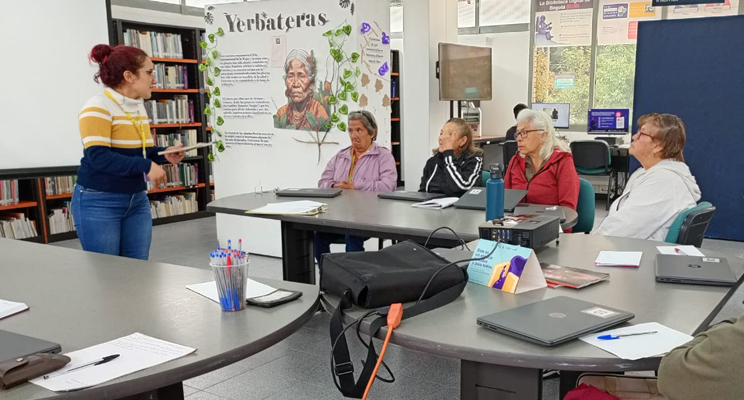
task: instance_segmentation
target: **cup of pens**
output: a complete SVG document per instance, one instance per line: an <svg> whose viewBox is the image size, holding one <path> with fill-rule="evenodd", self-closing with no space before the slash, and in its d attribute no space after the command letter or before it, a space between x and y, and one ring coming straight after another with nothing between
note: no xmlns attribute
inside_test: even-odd
<svg viewBox="0 0 744 400"><path fill-rule="evenodd" d="M247 273L249 261L248 254L241 251L242 243L241 239L238 249L232 249L230 240L226 249L218 247L210 254L210 264L214 274L217 291L220 304L223 311L238 311L244 309L246 305L246 295Z"/></svg>

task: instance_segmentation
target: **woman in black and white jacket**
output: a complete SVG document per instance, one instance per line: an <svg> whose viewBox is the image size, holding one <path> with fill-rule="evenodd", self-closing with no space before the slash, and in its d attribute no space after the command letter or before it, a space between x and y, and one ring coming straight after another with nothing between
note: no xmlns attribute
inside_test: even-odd
<svg viewBox="0 0 744 400"><path fill-rule="evenodd" d="M460 197L473 187L480 185L483 160L482 151L474 145L472 131L465 120L458 118L452 118L445 123L440 133L439 139L439 147L434 150L434 154L426 163L420 185L419 192L442 193L449 197Z"/></svg>

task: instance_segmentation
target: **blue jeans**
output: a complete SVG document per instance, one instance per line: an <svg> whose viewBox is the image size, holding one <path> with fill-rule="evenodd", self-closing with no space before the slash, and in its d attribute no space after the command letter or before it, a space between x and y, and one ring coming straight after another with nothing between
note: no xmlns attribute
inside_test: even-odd
<svg viewBox="0 0 744 400"><path fill-rule="evenodd" d="M346 252L355 252L364 251L364 242L369 238L357 236L337 234L317 232L314 233L314 252L316 261L320 264L322 256L323 255L330 252L330 245L334 243L346 243Z"/></svg>
<svg viewBox="0 0 744 400"><path fill-rule="evenodd" d="M84 250L94 252L145 260L148 260L152 234L152 220L149 202L146 191L130 194L104 192L86 188L77 184L74 189L72 200L72 214L77 234Z"/></svg>

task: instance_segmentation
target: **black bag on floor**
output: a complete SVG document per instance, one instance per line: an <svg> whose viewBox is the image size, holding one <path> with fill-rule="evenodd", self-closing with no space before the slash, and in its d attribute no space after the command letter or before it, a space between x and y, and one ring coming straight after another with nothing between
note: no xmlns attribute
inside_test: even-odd
<svg viewBox="0 0 744 400"><path fill-rule="evenodd" d="M326 254L321 261L320 274L320 289L341 298L330 322L331 343L336 345L333 352L334 364L334 382L338 376L338 386L345 397L361 398L377 361L377 354L371 340L386 323L387 307L394 303L416 302L434 274L441 270L431 282L422 301L404 308L403 319L407 319L450 303L459 297L468 282L466 269L453 266L441 269L451 263L423 246L411 241L404 241L375 252L361 252ZM367 357L358 380L354 380L354 371L343 330L343 310L350 308L352 304L369 309L379 308L378 317L370 323L370 338Z"/></svg>

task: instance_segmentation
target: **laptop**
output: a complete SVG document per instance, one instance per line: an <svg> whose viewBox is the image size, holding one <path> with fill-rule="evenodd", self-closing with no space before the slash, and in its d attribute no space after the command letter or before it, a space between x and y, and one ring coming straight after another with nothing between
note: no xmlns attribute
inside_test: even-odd
<svg viewBox="0 0 744 400"><path fill-rule="evenodd" d="M553 346L564 343L590 333L600 331L632 319L636 315L632 313L564 296L559 296L481 317L476 320L478 324L494 331L545 346Z"/></svg>
<svg viewBox="0 0 744 400"><path fill-rule="evenodd" d="M39 353L57 353L61 351L61 346L58 344L6 331L0 330L0 363L8 360L27 356Z"/></svg>
<svg viewBox="0 0 744 400"><path fill-rule="evenodd" d="M426 201L438 198L443 198L447 196L445 194L439 193L418 192L414 191L393 191L395 192L381 193L377 196L382 199L397 200L420 202Z"/></svg>
<svg viewBox="0 0 744 400"><path fill-rule="evenodd" d="M656 254L656 280L660 282L723 286L733 286L736 282L736 277L730 267L726 258L712 257L687 256L663 254Z"/></svg>
<svg viewBox="0 0 744 400"><path fill-rule="evenodd" d="M486 211L486 188L480 187L471 189L462 196L454 205L455 208L478 210ZM511 213L527 194L528 190L508 189L504 189L504 211Z"/></svg>
<svg viewBox="0 0 744 400"><path fill-rule="evenodd" d="M513 212L515 214L522 214L533 215L531 214L554 216L559 218L559 222L562 223L566 221L565 213L563 207L559 206L543 205L539 205L532 204L528 205L521 205L515 208Z"/></svg>
<svg viewBox="0 0 744 400"><path fill-rule="evenodd" d="M336 197L340 195L343 189L331 188L290 188L288 189L283 189L276 191L276 195L282 197L292 197L315 198L332 198Z"/></svg>

